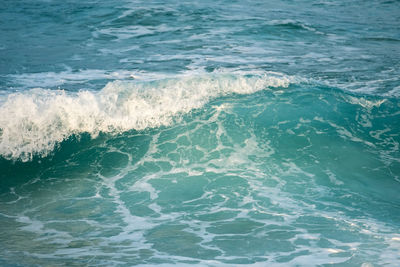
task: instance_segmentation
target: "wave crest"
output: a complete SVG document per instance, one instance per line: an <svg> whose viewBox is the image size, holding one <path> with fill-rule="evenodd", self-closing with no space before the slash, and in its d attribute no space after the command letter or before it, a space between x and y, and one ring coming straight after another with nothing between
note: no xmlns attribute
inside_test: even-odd
<svg viewBox="0 0 400 267"><path fill-rule="evenodd" d="M108 83L103 89L97 92L91 91L81 91L77 93L70 93L60 90L33 89L22 93L10 94L3 102L0 108L0 155L8 159L19 159L23 161L31 160L34 155L46 156L58 144L72 135L86 132L94 137L101 132L108 133L119 133L133 129L137 130L168 125L180 114L184 114L201 107L213 98L234 93L239 94L250 94L271 87L286 87L291 83L292 77L274 73L266 73L253 75L217 74L185 77L146 82L140 82L116 81Z"/></svg>

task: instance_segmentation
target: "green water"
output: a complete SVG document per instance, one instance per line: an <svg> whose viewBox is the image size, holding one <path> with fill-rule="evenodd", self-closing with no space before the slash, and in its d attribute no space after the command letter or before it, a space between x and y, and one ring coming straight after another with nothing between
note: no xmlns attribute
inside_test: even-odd
<svg viewBox="0 0 400 267"><path fill-rule="evenodd" d="M1 198L1 245L6 256L4 264L11 264L14 260L24 265L56 265L60 263L67 265L121 265L170 263L233 264L246 263L297 264L301 265L335 263L341 265L356 266L366 262L382 264L398 261L399 234L398 229L399 214L398 175L400 170L398 145L399 115L390 112L399 105L398 100L356 96L324 88L311 89L307 87L292 86L284 90L275 89L244 96L234 95L213 100L203 108L184 116L172 126L149 130L128 132L114 136L103 134L93 140L87 135L73 137L61 144L52 157L36 158L28 163L1 161L3 187Z"/></svg>
<svg viewBox="0 0 400 267"><path fill-rule="evenodd" d="M400 1L392 0L296 0L187 1L97 0L1 0L0 5L0 266L233 266L355 266L359 267L400 266Z"/></svg>

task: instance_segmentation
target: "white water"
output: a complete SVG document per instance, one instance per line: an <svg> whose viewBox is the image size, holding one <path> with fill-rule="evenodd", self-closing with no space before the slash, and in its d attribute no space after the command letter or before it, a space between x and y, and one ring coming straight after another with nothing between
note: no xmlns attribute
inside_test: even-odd
<svg viewBox="0 0 400 267"><path fill-rule="evenodd" d="M0 112L0 155L9 159L28 161L36 154L44 156L53 150L57 144L72 135L86 132L94 137L101 132L110 133L118 133L132 129L141 130L148 128L168 125L181 114L187 113L194 109L198 109L212 99L231 94L250 94L270 87L287 87L295 78L275 73L264 73L256 75L247 75L217 74L198 76L186 76L175 79L167 79L150 82L133 82L119 81L109 82L100 92L88 91L81 91L77 93L71 93L61 90L32 89L24 92L11 94L1 101Z"/></svg>

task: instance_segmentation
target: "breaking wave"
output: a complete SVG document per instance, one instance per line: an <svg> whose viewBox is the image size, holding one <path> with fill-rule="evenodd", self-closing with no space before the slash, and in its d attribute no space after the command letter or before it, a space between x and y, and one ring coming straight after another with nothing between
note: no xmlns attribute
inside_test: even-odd
<svg viewBox="0 0 400 267"><path fill-rule="evenodd" d="M73 93L62 90L33 89L19 93L14 93L7 96L0 101L0 155L7 159L27 161L32 159L34 155L45 156L54 149L56 145L74 134L88 133L95 138L100 132L107 133L119 133L130 130L138 130L169 125L181 115L200 108L212 99L232 94L249 94L272 87L288 87L290 83L294 82L295 78L281 74L268 72L259 74L213 74L197 76L191 76L153 81L117 81L109 82L101 91L82 91Z"/></svg>

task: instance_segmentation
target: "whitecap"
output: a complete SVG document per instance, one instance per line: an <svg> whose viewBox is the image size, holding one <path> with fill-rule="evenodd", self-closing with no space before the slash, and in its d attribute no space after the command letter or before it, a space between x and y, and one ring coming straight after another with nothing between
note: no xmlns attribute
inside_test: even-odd
<svg viewBox="0 0 400 267"><path fill-rule="evenodd" d="M54 149L56 145L72 135L86 132L95 138L100 132L107 133L119 133L133 129L140 130L169 125L182 114L186 114L192 110L200 108L212 99L231 94L249 94L272 87L287 87L295 78L276 73L253 74L230 74L216 73L207 75L196 76L190 75L177 78L146 82L128 81L116 81L110 82L101 90L97 92L85 90L75 93L59 90L33 89L19 93L13 93L1 101L0 114L0 155L8 159L30 160L35 155L45 156Z"/></svg>

